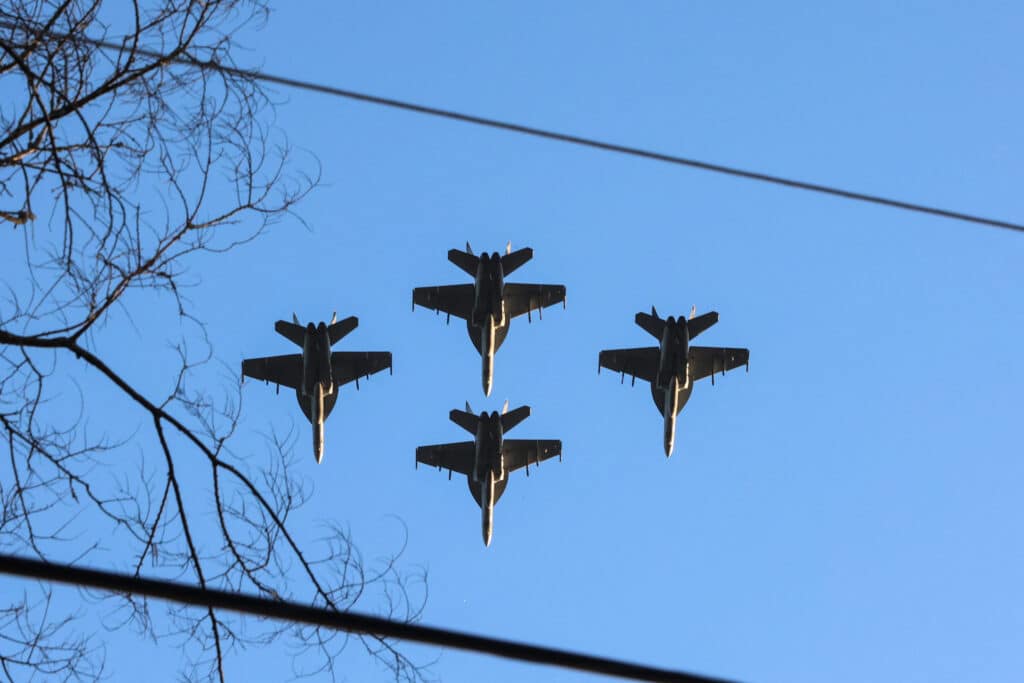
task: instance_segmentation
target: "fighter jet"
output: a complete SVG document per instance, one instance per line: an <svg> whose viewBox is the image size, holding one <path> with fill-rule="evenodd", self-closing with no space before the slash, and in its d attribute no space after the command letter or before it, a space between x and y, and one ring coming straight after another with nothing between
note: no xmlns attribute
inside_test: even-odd
<svg viewBox="0 0 1024 683"><path fill-rule="evenodd" d="M338 389L344 384L355 381L358 390L358 379L392 367L391 352L331 352L330 347L358 327L358 320L354 315L338 322L335 313L328 325L322 322L315 326L310 322L304 328L293 314L293 323L280 320L275 323L275 331L304 349L301 354L286 355L242 360L242 375L277 384L294 388L300 407L313 426L313 449L317 464L322 461L324 444L323 423L333 408L338 396Z"/></svg>
<svg viewBox="0 0 1024 683"><path fill-rule="evenodd" d="M671 455L674 448L676 417L690 397L693 383L710 375L714 385L714 373L746 365L749 372L749 350L744 348L728 348L691 346L689 342L718 321L718 312L709 312L695 317L695 306L691 311L689 319L669 317L662 321L653 306L650 315L641 312L636 315L635 323L660 340L660 346L628 349L604 350L599 353L599 371L603 367L622 373L623 381L626 374L633 376L633 384L637 377L650 382L653 400L664 417L664 448L666 457Z"/></svg>
<svg viewBox="0 0 1024 683"><path fill-rule="evenodd" d="M413 289L413 311L417 304L438 312L445 311L449 322L452 315L466 320L468 335L482 357L482 382L485 395L491 395L494 355L505 339L511 319L526 313L532 323L532 311L536 309L542 318L541 309L559 302L565 303L565 287L561 285L549 285L505 283L504 278L531 259L533 255L532 249L526 248L513 252L509 241L504 255L483 253L479 256L474 255L468 242L465 252L455 249L448 251L448 259L475 279L474 284L422 287Z"/></svg>
<svg viewBox="0 0 1024 683"><path fill-rule="evenodd" d="M557 455L561 459L561 440L537 440L505 439L503 435L528 417L531 410L529 406L523 406L509 412L507 400L500 416L496 411L489 414L485 411L476 416L467 401L465 411L455 409L450 412L450 419L473 435L476 440L418 447L416 451L416 462L449 470L449 480L453 471L465 474L471 494L482 510L482 530L484 543L489 547L493 529L493 508L506 488L508 473L524 467L529 477L529 466Z"/></svg>

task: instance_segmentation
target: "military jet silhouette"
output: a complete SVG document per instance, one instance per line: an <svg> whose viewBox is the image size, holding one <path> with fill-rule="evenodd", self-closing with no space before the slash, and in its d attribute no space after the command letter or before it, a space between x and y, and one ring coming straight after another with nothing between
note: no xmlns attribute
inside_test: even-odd
<svg viewBox="0 0 1024 683"><path fill-rule="evenodd" d="M513 252L509 241L504 255L483 253L479 256L474 255L468 242L465 251L453 249L448 252L448 259L475 279L473 284L421 287L413 289L413 310L418 305L438 311L466 319L468 335L482 357L482 382L485 395L490 395L493 381L494 354L506 338L511 319L524 314L532 321L532 312L559 302L565 303L565 287L561 285L506 283L503 279L532 258L533 250L527 247Z"/></svg>
<svg viewBox="0 0 1024 683"><path fill-rule="evenodd" d="M650 382L653 400L664 417L664 447L666 458L672 454L675 439L676 417L688 400L692 391L692 383L710 375L714 384L714 372L724 372L740 366L749 366L749 349L738 348L691 346L689 342L718 321L718 312L711 312L696 316L695 306L691 311L689 319L683 317L661 320L653 306L650 314L637 313L635 323L660 341L660 346L626 349L604 350L599 353L599 372L602 367L627 375Z"/></svg>
<svg viewBox="0 0 1024 683"><path fill-rule="evenodd" d="M452 470L466 475L470 491L482 512L482 532L485 545L490 545L493 529L493 508L506 488L508 473L524 467L529 476L529 466L558 455L561 460L562 445L560 440L505 439L504 434L530 416L530 406L524 406L508 412L507 400L501 413L485 411L476 416L467 401L465 411L455 410L450 411L450 419L474 435L474 441L470 441L417 447L416 462L449 470L449 480Z"/></svg>
<svg viewBox="0 0 1024 683"><path fill-rule="evenodd" d="M322 322L315 326L311 322L303 328L294 314L292 323L280 320L275 323L275 331L303 348L302 353L242 360L242 375L294 388L300 407L313 426L313 449L317 463L322 462L324 445L323 424L336 403L339 387L355 380L357 388L359 379L393 366L391 352L331 352L331 346L358 327L358 320L354 315L338 322L335 313L328 325Z"/></svg>

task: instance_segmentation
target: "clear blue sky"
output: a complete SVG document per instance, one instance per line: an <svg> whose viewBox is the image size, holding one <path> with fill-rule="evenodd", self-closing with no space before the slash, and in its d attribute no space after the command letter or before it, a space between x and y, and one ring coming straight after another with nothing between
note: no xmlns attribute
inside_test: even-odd
<svg viewBox="0 0 1024 683"><path fill-rule="evenodd" d="M299 210L310 229L292 221L225 257L197 259L192 299L220 359L234 372L243 357L289 352L271 324L296 312L303 321L357 314L362 325L339 349L393 351L395 376L375 376L359 393L347 386L327 424L325 461L317 468L309 451L309 430L292 397L250 381L235 452L262 452L261 432L296 427L300 467L315 483L314 499L296 526L330 518L349 525L368 558L385 554L402 540L395 515L409 527L405 563L430 569L426 623L751 681L1008 681L1024 672L1024 454L1022 434L1024 235L793 191L280 88L277 124L323 165L323 184ZM281 2L261 34L247 39L249 63L271 72L740 167L1018 221L1024 220L1022 9L1018 3L906 2L741 4L664 2L358 4ZM497 358L493 396L481 395L478 360L462 325L409 307L413 286L468 282L444 254L469 240L476 249L533 246L535 257L513 280L567 284L569 308L546 310L543 322L517 320ZM595 373L599 349L653 343L631 320L654 303L663 314L718 310L722 319L700 342L751 348L751 369L698 385L680 418L674 457L661 454L661 423L646 386ZM415 446L464 438L446 414L469 399L475 409L499 409L504 399L534 408L514 437L562 438L565 457L526 477L517 472L496 509L494 542L482 546L479 513L463 481L413 466ZM447 681L592 680L571 673L444 651L433 670ZM292 671L285 653L269 650L229 660L230 680L278 680ZM128 635L112 643L115 680L128 680L174 650L125 659ZM386 675L353 656L348 681L375 680Z"/></svg>

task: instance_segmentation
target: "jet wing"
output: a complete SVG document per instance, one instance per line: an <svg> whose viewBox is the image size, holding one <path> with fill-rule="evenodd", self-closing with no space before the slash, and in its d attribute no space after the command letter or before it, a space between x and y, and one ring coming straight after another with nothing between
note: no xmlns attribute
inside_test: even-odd
<svg viewBox="0 0 1024 683"><path fill-rule="evenodd" d="M660 362L660 347L644 347L640 348L605 350L601 351L599 355L599 367L607 368L613 371L640 378L651 383L656 379Z"/></svg>
<svg viewBox="0 0 1024 683"><path fill-rule="evenodd" d="M697 346L690 346L688 356L691 381L696 381L705 377L749 364L749 350L744 348L709 347Z"/></svg>
<svg viewBox="0 0 1024 683"><path fill-rule="evenodd" d="M298 388L302 381L302 354L292 354L279 356L248 359L242 361L242 375L248 377L294 388Z"/></svg>
<svg viewBox="0 0 1024 683"><path fill-rule="evenodd" d="M503 444L503 453L505 466L508 471L513 471L532 464L536 465L540 462L555 456L562 456L562 444L560 440L504 439Z"/></svg>
<svg viewBox="0 0 1024 683"><path fill-rule="evenodd" d="M474 302L475 286L467 283L462 285L455 285L414 288L413 293L413 305L419 305L436 311L440 311L464 319L468 319L472 312Z"/></svg>
<svg viewBox="0 0 1024 683"><path fill-rule="evenodd" d="M506 283L503 288L503 296L506 314L512 318L565 301L566 295L566 289L564 285L525 284L518 283Z"/></svg>
<svg viewBox="0 0 1024 683"><path fill-rule="evenodd" d="M416 461L425 465L458 472L469 475L472 471L475 461L475 442L470 441L444 444L423 446L416 448Z"/></svg>
<svg viewBox="0 0 1024 683"><path fill-rule="evenodd" d="M338 351L331 354L332 375L335 384L339 386L392 367L392 356L390 352L346 352Z"/></svg>

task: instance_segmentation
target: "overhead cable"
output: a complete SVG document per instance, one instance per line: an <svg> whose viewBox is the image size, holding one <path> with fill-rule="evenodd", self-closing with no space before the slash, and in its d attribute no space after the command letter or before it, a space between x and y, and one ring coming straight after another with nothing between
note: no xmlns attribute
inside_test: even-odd
<svg viewBox="0 0 1024 683"><path fill-rule="evenodd" d="M844 189L838 187L792 179L770 174L619 144L519 124L355 91L255 70L234 67L217 62L182 57L167 60L175 64L186 65L251 79L417 113L561 142L651 160L827 195L992 227L1024 232L1024 224L989 218L964 212L946 209ZM73 40L109 50L126 51L134 49L135 53L155 59L167 59L166 55L143 48L80 36L72 36L51 31L37 31L55 38ZM13 28L9 22L0 22L0 27Z"/></svg>
<svg viewBox="0 0 1024 683"><path fill-rule="evenodd" d="M555 666L633 680L684 683L728 683L723 679L658 668L564 650L475 635L446 629L402 622L353 612L340 612L294 602L272 600L244 594L167 581L150 579L8 555L0 553L0 573L121 593L129 593L207 608L221 609L295 623L301 623L349 632L365 633L445 647L465 650L544 665Z"/></svg>

